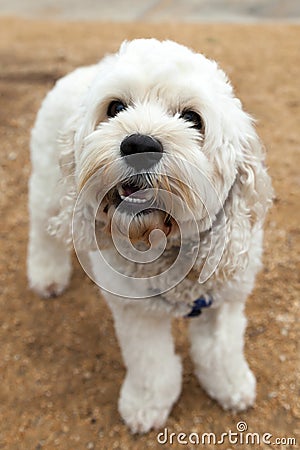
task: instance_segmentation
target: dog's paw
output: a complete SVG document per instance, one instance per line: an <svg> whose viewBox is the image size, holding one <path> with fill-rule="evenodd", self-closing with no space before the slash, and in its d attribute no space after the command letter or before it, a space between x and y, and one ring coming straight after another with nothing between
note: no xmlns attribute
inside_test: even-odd
<svg viewBox="0 0 300 450"><path fill-rule="evenodd" d="M173 405L179 397L181 389L181 366L178 359L176 359L175 370L170 373L169 377L154 377L145 381L145 377L142 381L127 375L121 390L119 401L119 411L124 421L133 433L145 433L153 429L159 429L165 424Z"/></svg>
<svg viewBox="0 0 300 450"><path fill-rule="evenodd" d="M37 266L29 265L28 270L28 274L29 284L30 288L34 291L41 297L46 299L49 298L53 298L61 295L66 288L68 286L71 272L71 268L70 263L58 266L44 265Z"/></svg>
<svg viewBox="0 0 300 450"><path fill-rule="evenodd" d="M153 405L150 398L148 402L141 398L139 399L126 399L122 396L119 401L119 411L125 423L130 429L132 433L146 433L153 429L160 429L165 424L171 409L172 405L167 407Z"/></svg>
<svg viewBox="0 0 300 450"><path fill-rule="evenodd" d="M235 412L240 412L254 405L256 394L256 380L251 370L246 366L243 371L240 371L239 375L235 377L233 376L229 378L224 374L224 378L218 379L216 384L208 386L205 382L200 382L210 396L214 399L226 410L231 410Z"/></svg>
<svg viewBox="0 0 300 450"><path fill-rule="evenodd" d="M232 386L227 395L219 400L222 407L226 410L232 410L235 412L239 412L245 410L253 405L255 401L256 395L256 380L254 375L250 369L244 372L242 380L241 377L237 383L232 383Z"/></svg>
<svg viewBox="0 0 300 450"><path fill-rule="evenodd" d="M48 299L57 297L63 293L66 288L68 284L69 283L61 283L61 284L53 282L48 285L45 286L41 285L32 285L31 283L31 289L35 291L39 296L45 299Z"/></svg>

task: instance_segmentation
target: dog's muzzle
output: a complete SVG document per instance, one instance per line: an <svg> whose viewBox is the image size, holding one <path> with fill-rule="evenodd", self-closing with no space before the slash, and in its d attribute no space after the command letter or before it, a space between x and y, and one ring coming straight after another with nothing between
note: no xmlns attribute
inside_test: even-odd
<svg viewBox="0 0 300 450"><path fill-rule="evenodd" d="M156 139L150 136L146 135L137 134L133 134L125 138L122 142L120 148L120 152L122 156L126 158L126 163L137 171L141 170L145 170L149 169L157 164L160 160L162 156L163 152L163 147L161 143Z"/></svg>

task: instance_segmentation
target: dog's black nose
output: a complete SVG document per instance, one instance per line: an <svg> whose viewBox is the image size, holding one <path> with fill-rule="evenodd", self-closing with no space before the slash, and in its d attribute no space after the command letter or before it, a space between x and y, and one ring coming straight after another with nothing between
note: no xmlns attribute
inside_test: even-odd
<svg viewBox="0 0 300 450"><path fill-rule="evenodd" d="M156 139L150 136L138 134L134 134L125 138L122 142L120 147L120 151L122 156L126 157L127 163L131 166L138 170L144 169L148 169L155 165L160 160L162 156L163 150L162 144Z"/></svg>

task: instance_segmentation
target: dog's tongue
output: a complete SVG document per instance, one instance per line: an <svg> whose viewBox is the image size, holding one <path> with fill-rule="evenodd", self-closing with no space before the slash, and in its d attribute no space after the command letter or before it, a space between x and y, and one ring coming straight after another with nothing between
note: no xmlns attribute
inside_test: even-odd
<svg viewBox="0 0 300 450"><path fill-rule="evenodd" d="M127 185L122 185L123 195L126 197L131 195L140 191L138 187Z"/></svg>

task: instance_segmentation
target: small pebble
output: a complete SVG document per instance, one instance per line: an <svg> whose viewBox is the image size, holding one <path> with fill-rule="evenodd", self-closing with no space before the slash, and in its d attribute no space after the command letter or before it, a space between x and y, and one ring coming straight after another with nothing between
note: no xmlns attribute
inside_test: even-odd
<svg viewBox="0 0 300 450"><path fill-rule="evenodd" d="M91 378L92 374L90 372L86 372L83 374L83 378L87 380Z"/></svg>
<svg viewBox="0 0 300 450"><path fill-rule="evenodd" d="M274 392L270 392L268 395L268 398L272 399L270 398L276 398L278 394L277 393L273 391Z"/></svg>
<svg viewBox="0 0 300 450"><path fill-rule="evenodd" d="M13 161L17 159L17 154L14 152L10 152L7 157L9 159L7 160Z"/></svg>

